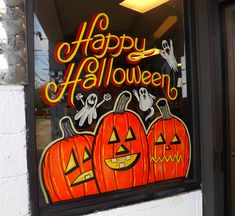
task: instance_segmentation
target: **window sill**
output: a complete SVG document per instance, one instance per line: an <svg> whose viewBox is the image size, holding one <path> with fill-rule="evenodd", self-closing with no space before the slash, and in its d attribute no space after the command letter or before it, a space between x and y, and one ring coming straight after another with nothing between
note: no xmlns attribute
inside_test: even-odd
<svg viewBox="0 0 235 216"><path fill-rule="evenodd" d="M191 180L183 179L176 179L173 180L156 183L151 184L137 188L118 191L103 194L95 195L88 197L66 202L53 204L41 208L40 215L43 216L71 216L77 214L85 214L92 213L98 211L102 211L126 205L136 204L142 202L159 199L176 195L182 193L200 189L200 183Z"/></svg>

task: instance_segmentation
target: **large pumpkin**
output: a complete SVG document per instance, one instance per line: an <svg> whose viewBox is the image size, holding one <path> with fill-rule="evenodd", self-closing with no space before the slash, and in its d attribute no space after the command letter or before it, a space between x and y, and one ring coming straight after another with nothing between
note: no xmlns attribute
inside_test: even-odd
<svg viewBox="0 0 235 216"><path fill-rule="evenodd" d="M148 172L148 149L146 133L139 117L132 111L125 109L131 99L131 94L125 90L124 92L120 94L116 101L113 111L104 116L100 123L96 132L93 155L94 159L93 161L94 165L95 173L98 185L101 192L105 192L134 187L147 184Z"/></svg>
<svg viewBox="0 0 235 216"><path fill-rule="evenodd" d="M189 169L191 151L190 150L190 138L187 127L182 120L175 116L171 114L168 104L166 99L160 99L157 103L158 108L160 111L162 116L155 120L150 128L148 132L149 154L150 161L149 180L150 184L152 182L165 180L172 179L180 177L186 177Z"/></svg>
<svg viewBox="0 0 235 216"><path fill-rule="evenodd" d="M51 202L55 202L83 197L84 196L98 193L92 166L92 145L94 138L92 135L84 134L78 134L75 129L71 119L68 117L63 117L60 122L60 126L62 133L62 137L50 144L44 151L41 158L39 166L39 173L41 186L47 203L49 202L49 197Z"/></svg>

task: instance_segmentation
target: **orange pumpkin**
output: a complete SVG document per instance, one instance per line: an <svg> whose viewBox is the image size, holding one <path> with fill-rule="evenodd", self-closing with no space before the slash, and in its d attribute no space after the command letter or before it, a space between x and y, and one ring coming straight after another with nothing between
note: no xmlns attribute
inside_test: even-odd
<svg viewBox="0 0 235 216"><path fill-rule="evenodd" d="M190 138L187 127L182 120L175 116L170 113L170 110L166 99L160 99L157 103L158 108L160 111L162 116L155 120L149 130L147 137L148 137L149 149L150 167L149 174L149 183L157 181L172 179L180 177L186 177L189 169L190 159Z"/></svg>
<svg viewBox="0 0 235 216"><path fill-rule="evenodd" d="M77 198L89 195L98 193L92 166L92 145L94 138L92 135L86 134L78 134L75 129L71 119L68 117L63 117L60 122L60 126L63 136L59 139L50 144L44 151L41 158L39 168L39 173L41 185L47 203L49 202L48 195L51 202L55 202Z"/></svg>
<svg viewBox="0 0 235 216"><path fill-rule="evenodd" d="M125 90L117 99L114 110L104 116L98 127L94 144L93 158L95 173L98 185L101 192L105 192L134 187L147 184L148 172L148 147L146 133L139 117L133 112L126 109L128 104L131 99L131 94Z"/></svg>

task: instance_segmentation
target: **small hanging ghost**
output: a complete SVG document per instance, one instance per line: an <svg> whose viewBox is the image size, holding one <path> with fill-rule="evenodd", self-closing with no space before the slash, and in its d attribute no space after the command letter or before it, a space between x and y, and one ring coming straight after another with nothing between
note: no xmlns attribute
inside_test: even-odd
<svg viewBox="0 0 235 216"><path fill-rule="evenodd" d="M150 109L150 113L146 116L145 121L147 121L152 115L153 117L154 111L153 104L153 100L157 98L156 97L148 92L147 89L142 87L142 88L139 89L139 95L137 91L137 90L134 89L133 92L134 95L137 99L139 103L139 108L143 111L145 112L146 111Z"/></svg>
<svg viewBox="0 0 235 216"><path fill-rule="evenodd" d="M92 120L97 118L97 111L96 109L102 105L105 101L109 101L111 99L111 95L107 93L108 94L104 94L103 99L99 104L97 95L93 93L87 96L86 100L84 104L83 97L84 96L80 93L79 92L76 96L76 99L81 101L83 105L83 108L76 114L74 118L75 120L79 120L79 126L83 126L83 125L87 118L88 118L88 124L90 125L92 122Z"/></svg>
<svg viewBox="0 0 235 216"><path fill-rule="evenodd" d="M173 71L178 72L178 68L177 70L178 65L174 55L173 43L171 39L170 40L170 47L167 41L165 40L162 41L162 45L163 49L160 53L162 57L166 60L168 64Z"/></svg>

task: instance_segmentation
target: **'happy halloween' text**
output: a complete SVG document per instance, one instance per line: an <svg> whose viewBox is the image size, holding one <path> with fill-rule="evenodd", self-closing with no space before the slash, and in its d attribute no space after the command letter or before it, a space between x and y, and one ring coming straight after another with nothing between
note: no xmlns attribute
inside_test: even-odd
<svg viewBox="0 0 235 216"><path fill-rule="evenodd" d="M51 105L55 105L60 102L67 90L68 92L68 103L70 106L74 106L75 91L78 86L85 91L94 88L107 87L111 84L117 87L124 85L135 85L150 86L164 88L167 97L172 100L176 99L179 91L174 87L170 86L171 81L169 75L156 72L150 72L146 70L142 71L137 64L143 57L145 50L146 39L142 39L140 43L138 38L133 38L124 34L120 36L113 35L109 33L106 36L102 34L97 34L93 35L94 30L96 29L100 32L107 30L109 25L109 19L107 15L103 13L94 16L88 27L86 22L81 23L77 33L76 38L72 43L61 42L56 46L54 55L57 62L61 64L66 63L68 64L66 71L63 78L63 82L57 85L55 82L48 82L45 86L42 92L44 102ZM133 67L124 69L119 67L114 68L114 59L122 53L129 53L126 58L128 62L134 64ZM80 49L84 57L78 64L72 62ZM88 51L93 52L93 56L89 56Z"/></svg>

